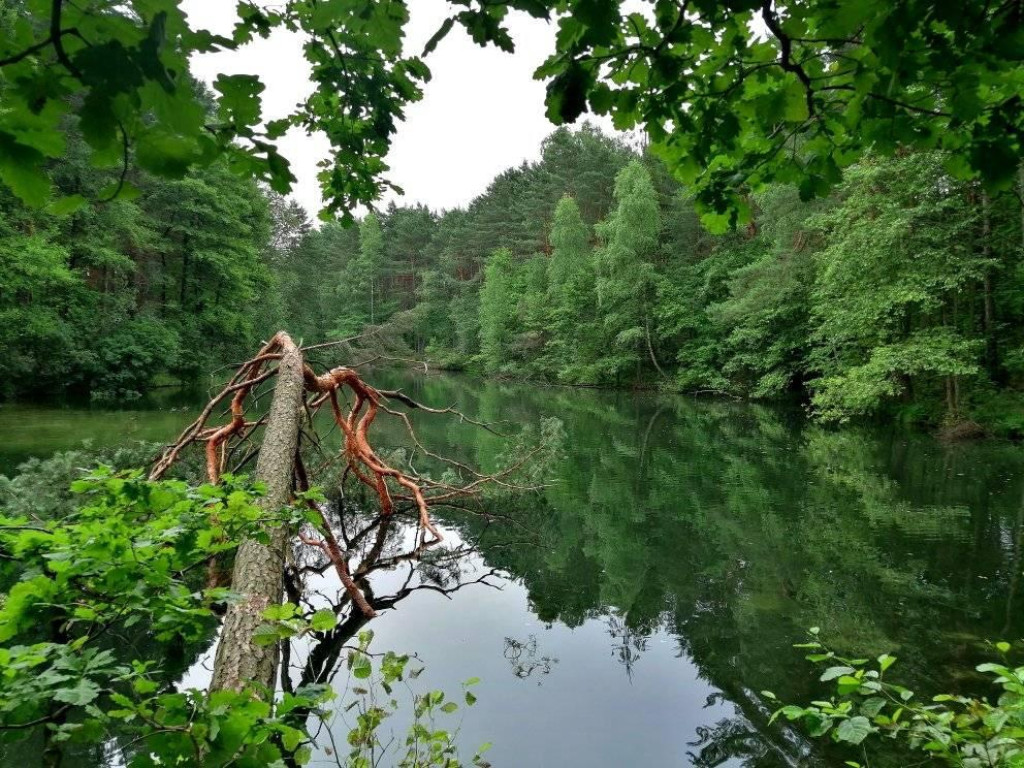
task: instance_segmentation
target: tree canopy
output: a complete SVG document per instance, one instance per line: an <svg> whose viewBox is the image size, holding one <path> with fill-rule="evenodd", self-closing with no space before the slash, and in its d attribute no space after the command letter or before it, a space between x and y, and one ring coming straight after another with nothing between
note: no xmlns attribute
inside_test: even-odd
<svg viewBox="0 0 1024 768"><path fill-rule="evenodd" d="M180 178L189 170L225 157L232 169L286 193L295 179L276 143L289 128L326 133L332 147L319 175L328 214L350 219L353 204L373 202L389 185L384 158L406 105L420 99L431 72L424 59L457 24L477 43L515 50L504 20L517 9L558 24L556 49L535 75L547 81L547 115L556 123L575 121L585 111L611 116L617 128L643 127L672 172L691 185L707 222L718 228L749 218L749 193L772 181L796 183L803 199L826 195L867 149L888 154L902 148L945 150L947 170L958 180L980 179L990 191L1008 188L1023 151L1024 27L1019 3L883 0L848 3L806 0L784 4L763 0L651 0L637 7L618 0L450 0L451 13L418 56L404 50L409 7L399 0L293 0L271 7L241 1L232 35L216 35L193 26L176 0L89 1L9 0L2 6L0 46L0 178L23 200L39 206L51 198L48 162L66 152L68 131L80 131L93 164L118 169L94 200L133 193L126 172L131 163L158 175ZM219 75L210 95L189 76L188 58L197 53L235 50L279 28L301 35L315 90L284 118L266 121L262 106L263 83L252 75ZM55 205L66 211L86 198L71 194Z"/></svg>

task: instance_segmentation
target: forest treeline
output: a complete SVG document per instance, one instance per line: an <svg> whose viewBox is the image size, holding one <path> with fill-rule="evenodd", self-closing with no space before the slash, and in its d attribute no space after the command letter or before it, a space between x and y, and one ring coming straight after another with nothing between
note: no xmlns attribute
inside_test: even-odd
<svg viewBox="0 0 1024 768"><path fill-rule="evenodd" d="M655 159L589 127L573 132L560 128L544 142L539 161L506 171L466 208L435 214L422 207L394 207L363 219L357 231L328 226L293 237L283 276L285 311L293 328L307 338L347 337L373 325L376 338L404 339L414 357L487 374L578 385L641 386L760 399L800 396L820 419L837 421L872 413L897 411L906 419L952 424L974 419L1004 432L1020 432L1024 421L1014 390L1024 372L1022 343L1024 210L1017 195L988 196L975 184L955 181L946 171L950 158L939 152L904 153L893 158L868 157L850 170L843 184L827 198L804 203L797 187L777 184L750 198L755 219L738 231L714 235L703 226L691 197Z"/></svg>
<svg viewBox="0 0 1024 768"><path fill-rule="evenodd" d="M6 187L0 186L0 380L0 394L8 397L67 391L87 392L99 398L131 398L165 377L187 381L247 350L269 329L267 307L277 307L272 268L272 211L265 194L251 181L240 178L221 163L172 181L138 171L129 174L138 195L65 213L24 207ZM66 195L96 195L109 183L110 173L90 166L80 141L73 141L66 156L53 169L54 184Z"/></svg>
<svg viewBox="0 0 1024 768"><path fill-rule="evenodd" d="M348 227L328 223L315 230L303 209L216 164L176 181L131 171L139 195L65 214L28 209L0 191L0 376L7 397L59 386L111 397L132 396L166 375L187 380L234 357L281 324L307 341L347 338L374 329L364 342L442 366L503 376L568 384L657 388L762 399L801 396L820 419L837 420L894 409L914 420L956 422L972 418L1007 432L1024 431L1015 391L1024 374L1024 274L1024 210L1017 194L991 195L946 173L949 159L940 152L909 152L891 158L865 157L829 197L804 203L797 188L779 183L749 198L754 221L737 231L714 235L702 225L691 196L654 158L589 126L557 130L543 143L539 160L503 172L468 207L437 213L423 206L391 206ZM105 179L72 150L53 172L60 193L94 197Z"/></svg>

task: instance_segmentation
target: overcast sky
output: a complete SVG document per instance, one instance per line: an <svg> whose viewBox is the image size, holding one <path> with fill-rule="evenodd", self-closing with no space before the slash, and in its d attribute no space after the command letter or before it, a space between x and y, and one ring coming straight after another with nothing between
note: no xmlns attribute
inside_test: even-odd
<svg viewBox="0 0 1024 768"><path fill-rule="evenodd" d="M490 180L502 170L538 156L540 141L554 129L544 116L544 84L531 78L534 70L554 48L554 26L517 13L508 22L518 50L511 56L492 47L480 48L457 26L427 59L434 77L426 86L423 100L408 107L405 122L400 126L388 159L391 180L405 189L404 204L423 203L436 210L464 205L483 191ZM196 75L211 83L219 73L258 75L268 88L263 95L265 112L271 119L285 114L312 89L298 36L279 31L266 40L258 39L241 51L196 57L192 67ZM314 216L322 201L316 178L316 163L328 154L326 138L293 132L280 141L282 152L290 161L298 181L292 195ZM415 0L409 3L411 15L405 51L418 54L450 10L445 0ZM235 17L234 0L185 0L183 5L193 26L225 34L232 28Z"/></svg>

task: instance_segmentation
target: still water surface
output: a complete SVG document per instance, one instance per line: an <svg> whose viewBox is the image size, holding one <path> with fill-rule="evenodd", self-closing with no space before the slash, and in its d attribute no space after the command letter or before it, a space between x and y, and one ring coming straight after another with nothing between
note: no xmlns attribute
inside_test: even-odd
<svg viewBox="0 0 1024 768"><path fill-rule="evenodd" d="M460 739L469 751L486 740L495 744L487 756L495 766L740 766L837 765L862 755L827 749L775 724L759 691L770 689L787 701L806 701L825 692L800 652L791 647L816 625L832 647L854 656L896 652L899 680L925 692L980 690L973 666L987 656L986 640L1018 640L1024 633L1019 601L1024 513L1024 450L1001 442L945 446L928 436L892 427L825 429L807 423L799 411L662 396L514 386L450 377L376 372L369 378L439 407L455 403L468 414L514 432L551 416L561 420L565 438L547 487L516 502L517 526L497 533L478 519L448 519L447 537L478 548L460 562L455 578L469 583L494 568L493 588L471 583L449 597L425 589L409 595L372 622L376 648L417 653L427 667L420 684L457 691L459 681L480 676L479 703L465 714ZM86 439L95 447L172 438L197 409L194 399L177 398L118 411L24 406L0 407L0 472L10 473L25 459L77 447ZM452 419L423 415L415 421L423 441L438 451L490 469L509 442ZM401 569L374 574L377 595L402 587ZM881 750L872 755L871 765L902 765L906 757ZM384 425L381 445L401 446L403 434ZM185 680L202 685L202 664L190 670ZM335 764L323 751L318 764Z"/></svg>

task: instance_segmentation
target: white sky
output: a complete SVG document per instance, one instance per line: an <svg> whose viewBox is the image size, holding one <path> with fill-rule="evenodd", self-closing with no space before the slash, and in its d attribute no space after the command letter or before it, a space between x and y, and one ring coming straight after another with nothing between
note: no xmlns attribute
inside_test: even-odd
<svg viewBox="0 0 1024 768"><path fill-rule="evenodd" d="M406 204L423 203L436 210L464 205L481 192L496 174L525 160L538 158L540 141L554 129L544 116L544 83L532 79L532 73L554 48L555 26L519 13L509 17L509 26L516 44L516 54L507 54L493 47L479 48L458 25L426 60L434 76L424 89L424 99L408 107L405 122L399 126L388 160L392 170L387 176L406 191L404 197L395 201ZM266 40L258 39L240 51L206 55L193 59L193 73L209 83L220 73L258 75L267 87L263 94L264 113L271 119L286 114L312 89L298 36L278 31ZM316 163L327 154L327 138L294 131L280 141L281 151L290 161L298 181L292 194L314 217L321 205ZM411 0L406 53L418 54L450 10L446 0ZM227 34L235 23L235 0L184 0L183 6L193 26Z"/></svg>

